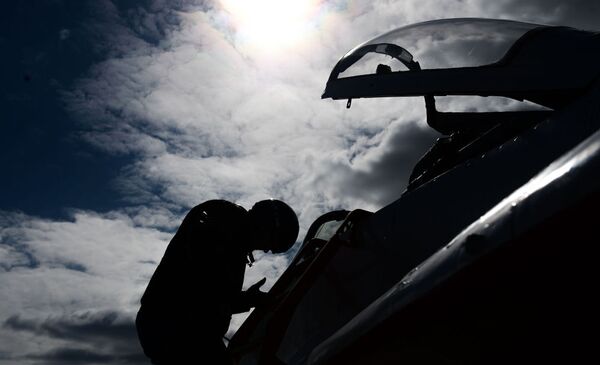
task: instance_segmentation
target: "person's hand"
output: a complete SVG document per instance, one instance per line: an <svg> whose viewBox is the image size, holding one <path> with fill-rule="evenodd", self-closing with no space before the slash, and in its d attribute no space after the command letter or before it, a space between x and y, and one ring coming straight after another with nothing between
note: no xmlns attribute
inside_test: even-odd
<svg viewBox="0 0 600 365"><path fill-rule="evenodd" d="M266 283L266 279L265 277L251 286L246 290L246 295L249 303L251 307L255 307L263 304L266 302L268 295L267 293L260 291L260 287Z"/></svg>
<svg viewBox="0 0 600 365"><path fill-rule="evenodd" d="M259 288L263 285L264 285L266 281L266 277L264 277L264 278L254 284L247 289L247 292L259 292Z"/></svg>

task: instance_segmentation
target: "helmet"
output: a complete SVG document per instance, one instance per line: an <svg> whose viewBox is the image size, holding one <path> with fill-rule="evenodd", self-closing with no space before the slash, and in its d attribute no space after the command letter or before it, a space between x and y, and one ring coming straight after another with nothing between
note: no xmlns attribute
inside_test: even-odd
<svg viewBox="0 0 600 365"><path fill-rule="evenodd" d="M298 218L292 208L285 203L279 200L270 199L257 202L251 209L249 213L252 226L251 228L257 232L257 243L260 247L253 247L257 249L271 250L274 253L281 253L286 251L295 243L299 230Z"/></svg>

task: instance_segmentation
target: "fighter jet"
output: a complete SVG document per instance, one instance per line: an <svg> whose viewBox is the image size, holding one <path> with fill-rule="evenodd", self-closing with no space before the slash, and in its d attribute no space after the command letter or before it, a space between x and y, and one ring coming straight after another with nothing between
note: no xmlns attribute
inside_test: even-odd
<svg viewBox="0 0 600 365"><path fill-rule="evenodd" d="M425 364L581 362L595 358L595 331L598 317L596 295L600 215L600 34L566 27L486 19L446 19L404 26L357 46L341 58L331 72L322 97L348 101L363 98L424 96L428 125L442 135L414 167L406 189L398 192L398 199L374 213L361 210L328 212L313 222L296 256L269 293L271 301L251 314L228 344L237 364L367 364L395 363ZM527 102L536 109L483 112L442 112L436 109L436 97L455 95L503 97Z"/></svg>

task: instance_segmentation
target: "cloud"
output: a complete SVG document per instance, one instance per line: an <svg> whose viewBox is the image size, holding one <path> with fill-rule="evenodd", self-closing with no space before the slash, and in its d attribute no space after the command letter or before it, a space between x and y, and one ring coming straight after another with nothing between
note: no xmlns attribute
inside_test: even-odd
<svg viewBox="0 0 600 365"><path fill-rule="evenodd" d="M138 342L134 323L132 316L112 311L106 312L87 312L66 316L50 317L43 319L25 319L17 315L9 317L4 323L3 328L21 332L27 332L37 337L41 336L56 340L64 340L65 345L60 346L48 351L40 353L26 354L24 358L33 360L59 364L68 363L76 364L103 363L130 363L147 364L148 362L144 355Z"/></svg>
<svg viewBox="0 0 600 365"><path fill-rule="evenodd" d="M539 23L558 25L564 25L579 28L593 30L600 30L600 4L592 0L577 0L569 1L551 0L547 1L537 0L522 1L510 0L502 0L493 2L486 2L482 9L498 17L506 18L510 18Z"/></svg>
<svg viewBox="0 0 600 365"><path fill-rule="evenodd" d="M233 200L248 207L255 201L269 196L288 200L300 213L304 228L326 207L376 207L381 200L370 200L366 194L354 194L350 197L322 194L302 182L319 180L322 184L350 185L353 167L348 160L344 167L351 172L337 176L338 169L328 170L330 157L347 155L350 147L348 136L356 135L356 130L387 133L389 120L397 120L398 124L412 124L415 120L404 117L414 114L415 107L403 110L407 104L386 101L384 113L374 114L366 108L356 108L342 115L343 105L319 100L324 80L337 55L329 54L325 63L317 54L318 65L311 58L322 41L320 32L311 33L314 48L300 48L291 57L285 53L267 60L235 43L235 33L223 33L219 8L206 12L198 11L182 14L179 28L171 30L158 47L151 45L103 62L65 96L71 112L94 127L84 138L112 153L133 153L139 156L117 183L124 195L136 202L141 200L189 207L207 199L219 197ZM373 190L395 186L387 195L399 194L405 181L379 183L372 178ZM417 153L409 151L406 163L412 163ZM407 152L414 143L406 143L402 150ZM396 167L407 171L410 165ZM414 146L420 154L424 147ZM370 146L389 150L388 146ZM390 137L380 139L388 144ZM341 47L338 54L346 51Z"/></svg>
<svg viewBox="0 0 600 365"><path fill-rule="evenodd" d="M27 359L33 360L37 363L50 364L110 364L149 364L148 360L144 355L140 353L120 355L105 354L92 350L73 348L59 348L45 353L37 354L32 354L25 357Z"/></svg>
<svg viewBox="0 0 600 365"><path fill-rule="evenodd" d="M61 348L42 354L28 355L27 358L34 360L44 361L44 363L55 364L99 364L110 363L115 360L115 356L100 354L89 350L66 348Z"/></svg>
<svg viewBox="0 0 600 365"><path fill-rule="evenodd" d="M73 342L77 342L77 349L102 349L107 356L128 355L133 352L137 339L133 330L133 318L139 304L139 299L172 234L153 227L169 225L160 220L147 220L142 218L145 214L160 217L161 211L152 214L142 210L138 215L130 209L129 214L114 212L104 215L80 211L72 212L72 221L53 221L15 213L1 212L0 224L0 253L4 252L0 286L3 299L0 305L0 351L21 358L34 354L65 354L55 349L73 347Z"/></svg>
<svg viewBox="0 0 600 365"><path fill-rule="evenodd" d="M333 185L322 187L323 191L327 191L331 194L335 193L361 200L372 202L373 209L389 204L399 197L399 192L404 188L412 170L408 168L399 168L399 166L412 166L426 152L426 148L438 134L425 127L416 123L396 123L390 123L389 129L382 132L365 141L366 145L372 144L376 145L361 156L359 151L355 159L349 162L341 161L331 167L332 170L338 169L337 180ZM354 147L360 150L359 143L355 143ZM352 184L344 183L352 180Z"/></svg>
<svg viewBox="0 0 600 365"><path fill-rule="evenodd" d="M20 331L28 331L39 335L43 335L59 339L65 339L83 342L87 342L91 339L110 340L112 346L117 344L120 346L124 344L128 346L132 338L135 339L135 327L131 317L114 311L92 313L94 312L90 312L78 313L71 316L52 317L48 318L43 321L38 321L22 318L18 315L14 315L8 318L4 323L4 327Z"/></svg>
<svg viewBox="0 0 600 365"><path fill-rule="evenodd" d="M70 30L65 28L59 31L59 39L62 41L67 40L70 36Z"/></svg>

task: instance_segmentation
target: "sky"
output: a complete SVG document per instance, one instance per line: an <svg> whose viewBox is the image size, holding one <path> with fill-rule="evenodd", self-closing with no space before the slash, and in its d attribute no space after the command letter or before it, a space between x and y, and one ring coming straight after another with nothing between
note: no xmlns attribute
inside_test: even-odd
<svg viewBox="0 0 600 365"><path fill-rule="evenodd" d="M288 202L297 212L301 226L300 240L313 219L332 209L363 209L376 211L401 195L414 164L439 136L425 125L422 98L355 100L348 110L345 101L320 100L329 72L339 58L356 45L392 29L420 21L457 17L499 18L600 30L600 4L594 0L448 0L360 1L324 0L269 1L129 0L3 1L0 25L0 175L0 364L148 364L137 342L133 321L141 294L186 211L207 199L229 199L249 209L258 199L275 198ZM257 263L246 272L245 287L266 276L268 289L285 269L291 255L256 254ZM230 335L240 326L244 314L233 318ZM488 103L488 107L506 107L513 102L501 100ZM464 101L449 102L445 106L464 107Z"/></svg>

